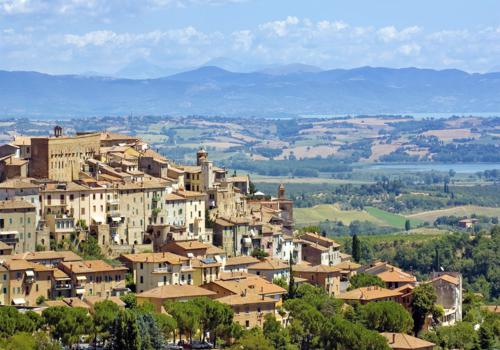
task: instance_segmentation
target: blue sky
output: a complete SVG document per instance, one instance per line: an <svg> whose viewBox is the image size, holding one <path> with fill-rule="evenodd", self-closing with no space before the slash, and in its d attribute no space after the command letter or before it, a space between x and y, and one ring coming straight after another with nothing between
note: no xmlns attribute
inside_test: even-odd
<svg viewBox="0 0 500 350"><path fill-rule="evenodd" d="M136 0L0 0L0 69L13 70L34 70L56 74L67 73L98 72L104 74L114 74L127 66L131 71L153 66L167 72L195 67L217 58L223 57L236 61L231 65L237 69L251 70L270 64L304 63L327 68L348 68L368 65L392 67L457 68L472 72L485 72L500 69L500 2L493 0L469 1L451 0L363 0Z"/></svg>

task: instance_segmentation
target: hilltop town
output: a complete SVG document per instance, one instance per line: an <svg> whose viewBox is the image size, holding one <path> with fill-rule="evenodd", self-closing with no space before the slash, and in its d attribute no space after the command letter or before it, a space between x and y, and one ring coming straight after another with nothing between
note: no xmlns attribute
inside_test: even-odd
<svg viewBox="0 0 500 350"><path fill-rule="evenodd" d="M281 184L273 195L257 191L247 175L232 175L212 162L207 151L201 147L197 152L195 165L178 164L154 151L147 143L136 137L109 132L82 132L67 136L59 125L51 136L18 136L0 148L0 305L12 305L19 310L40 312L55 307L82 308L91 314L98 303L106 301L124 308L132 295L136 305L151 305L153 312L175 314L167 305L206 297L231 308L234 320L242 329L262 328L271 316L282 327L290 326L298 318L292 304L294 293L305 293L311 285L324 295L354 308L383 301L400 305L403 311L415 316L414 297L420 298L423 290L434 294L441 311L431 315L430 310L411 322L421 331L435 324L452 325L462 320L462 276L455 272L436 271L427 281L419 281L414 274L383 261L375 261L362 265L353 243L353 257L343 252L339 243L320 233L294 227L293 201L287 198L285 186ZM379 328L391 348L398 349L401 342L413 345L404 349L431 349L435 344L410 336L407 327L389 333ZM179 327L180 336L186 332Z"/></svg>

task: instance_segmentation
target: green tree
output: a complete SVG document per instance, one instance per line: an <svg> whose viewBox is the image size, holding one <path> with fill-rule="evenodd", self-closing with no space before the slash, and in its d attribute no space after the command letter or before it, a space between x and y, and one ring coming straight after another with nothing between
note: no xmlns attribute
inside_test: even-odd
<svg viewBox="0 0 500 350"><path fill-rule="evenodd" d="M361 246L360 241L358 237L358 235L354 234L352 238L352 256L354 261L356 262L360 262L361 258Z"/></svg>
<svg viewBox="0 0 500 350"><path fill-rule="evenodd" d="M263 259L269 256L269 254L262 249L260 248L255 248L251 253L252 256L258 259Z"/></svg>
<svg viewBox="0 0 500 350"><path fill-rule="evenodd" d="M116 315L118 314L120 310L117 304L108 300L103 301L95 303L94 307L94 311L92 315L93 322L94 328L94 333L95 339L99 334L106 341L110 336L110 330L112 329Z"/></svg>
<svg viewBox="0 0 500 350"><path fill-rule="evenodd" d="M493 348L495 344L495 336L494 327L491 323L483 322L479 330L479 342L481 349L486 350L494 349Z"/></svg>
<svg viewBox="0 0 500 350"><path fill-rule="evenodd" d="M249 181L249 191L250 195L254 195L257 191L255 184L251 181Z"/></svg>
<svg viewBox="0 0 500 350"><path fill-rule="evenodd" d="M289 281L287 298L291 299L295 297L296 291L296 286L293 274L293 263L294 265L293 257L292 253L290 253L289 262Z"/></svg>
<svg viewBox="0 0 500 350"><path fill-rule="evenodd" d="M35 340L35 350L61 350L61 345L55 340L50 337L47 333L43 331L39 331L39 332L34 333L33 337Z"/></svg>
<svg viewBox="0 0 500 350"><path fill-rule="evenodd" d="M223 334L231 325L233 321L233 312L230 306L221 303L205 297L203 298L196 298L191 301L200 311L200 317L199 321L201 326L203 341L206 333L209 332L211 337L210 338L211 342L215 345L218 336Z"/></svg>
<svg viewBox="0 0 500 350"><path fill-rule="evenodd" d="M177 324L175 320L172 316L166 314L160 313L155 313L154 316L157 324L164 338L167 340L173 339L175 342L175 331L177 328Z"/></svg>
<svg viewBox="0 0 500 350"><path fill-rule="evenodd" d="M304 337L302 338L301 349L307 350L313 348L317 343L323 325L325 321L325 317L313 306L302 299L297 298L295 299L290 299L285 302L285 308L289 311L291 320L299 320L304 328Z"/></svg>
<svg viewBox="0 0 500 350"><path fill-rule="evenodd" d="M20 313L17 309L11 306L5 306L0 308L0 338L7 338L19 332L23 332L32 333L38 327L28 313L28 315Z"/></svg>
<svg viewBox="0 0 500 350"><path fill-rule="evenodd" d="M24 332L20 332L11 336L7 339L0 342L0 348L3 350L36 350L36 342L33 336L29 333Z"/></svg>
<svg viewBox="0 0 500 350"><path fill-rule="evenodd" d="M427 284L422 284L416 287L413 291L412 310L412 314L414 322L414 331L417 335L421 330L424 324L427 317L432 314L437 298L435 291L431 284L425 283Z"/></svg>
<svg viewBox="0 0 500 350"><path fill-rule="evenodd" d="M413 329L413 319L409 313L401 304L391 301L382 301L384 302L370 303L362 305L358 308L358 318L360 321L366 328L380 332L410 333Z"/></svg>
<svg viewBox="0 0 500 350"><path fill-rule="evenodd" d="M186 335L189 339L189 341L192 341L193 336L200 327L201 311L199 307L192 300L185 302L167 302L164 306L167 311L176 321L180 335Z"/></svg>
<svg viewBox="0 0 500 350"><path fill-rule="evenodd" d="M100 248L98 244L97 239L92 236L89 235L85 241L80 242L79 247L79 251L83 258L88 260L93 259L103 259L104 257Z"/></svg>
<svg viewBox="0 0 500 350"><path fill-rule="evenodd" d="M465 350L488 349L480 346L478 334L474 329L474 327L471 323L465 322L459 322L452 326L438 327L436 331L434 331L421 334L424 339L431 341L438 345L442 349L458 349Z"/></svg>
<svg viewBox="0 0 500 350"><path fill-rule="evenodd" d="M405 224L405 231L410 231L411 227L411 223L409 219L406 219Z"/></svg>
<svg viewBox="0 0 500 350"><path fill-rule="evenodd" d="M357 273L356 275L352 276L350 280L349 281L350 285L347 290L351 290L363 287L372 286L386 287L385 286L385 284L378 276L365 273Z"/></svg>
<svg viewBox="0 0 500 350"><path fill-rule="evenodd" d="M291 344L289 333L285 331L281 325L281 323L277 321L273 314L266 314L265 319L263 326L263 332L265 337L273 344L273 348L279 350L288 350L297 349L297 347Z"/></svg>
<svg viewBox="0 0 500 350"><path fill-rule="evenodd" d="M91 319L87 314L87 310L80 308L56 307L49 307L42 312L42 316L49 328L51 336L56 339L60 339L63 344L70 347L74 344L78 342L80 336L91 333L92 325Z"/></svg>
<svg viewBox="0 0 500 350"><path fill-rule="evenodd" d="M142 342L140 329L139 328L135 311L126 309L127 310L120 310L115 319L111 331L110 350L134 350L141 349Z"/></svg>
<svg viewBox="0 0 500 350"><path fill-rule="evenodd" d="M245 332L241 338L229 349L233 350L274 350L272 343L267 339L265 337L260 329L252 329L252 330Z"/></svg>
<svg viewBox="0 0 500 350"><path fill-rule="evenodd" d="M120 297L121 300L125 303L125 307L128 308L133 308L137 307L137 303L136 294L134 293L128 293L121 296Z"/></svg>
<svg viewBox="0 0 500 350"><path fill-rule="evenodd" d="M350 322L340 317L336 316L329 319L323 324L320 341L321 347L319 348L326 350L348 349L365 350L390 350L387 340L377 332L368 330L360 325L355 323Z"/></svg>

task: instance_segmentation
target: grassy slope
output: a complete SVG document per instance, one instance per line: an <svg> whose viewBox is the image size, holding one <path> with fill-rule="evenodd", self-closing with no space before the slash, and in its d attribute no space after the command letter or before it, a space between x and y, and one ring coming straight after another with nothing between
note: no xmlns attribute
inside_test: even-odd
<svg viewBox="0 0 500 350"><path fill-rule="evenodd" d="M407 218L404 216L392 213L373 207L367 207L366 210L369 214L385 222L390 226L399 228L404 229L406 220ZM415 227L422 223L422 221L417 219L410 219L411 227Z"/></svg>
<svg viewBox="0 0 500 350"><path fill-rule="evenodd" d="M327 220L334 221L341 221L348 226L353 220L365 221L369 221L380 225L384 225L384 221L378 219L365 211L351 210L341 210L337 205L323 204L308 208L294 208L294 214L295 220L297 224L312 224Z"/></svg>
<svg viewBox="0 0 500 350"><path fill-rule="evenodd" d="M408 242L419 242L426 241L437 238L442 235L449 233L449 231L436 229L432 228L417 228L419 229L414 229L408 232L400 232L391 234L375 235L359 235L359 238L363 241L369 241L373 243L392 242L399 240L404 240ZM347 245L351 245L352 238L348 236L333 236L332 238L339 242L343 246Z"/></svg>
<svg viewBox="0 0 500 350"><path fill-rule="evenodd" d="M500 208L486 207L475 206L471 205L461 206L445 209L436 210L424 212L408 215L409 218L419 220L426 221L432 223L440 216L469 216L473 214L489 216L495 216L500 217Z"/></svg>
<svg viewBox="0 0 500 350"><path fill-rule="evenodd" d="M348 226L353 220L368 221L381 226L389 226L404 229L406 217L388 212L374 207L367 207L366 210L342 210L336 205L323 204L308 208L298 208L294 209L294 215L296 223L300 225L309 224L316 224L322 221L341 221ZM411 226L415 227L423 222L418 219L411 219Z"/></svg>

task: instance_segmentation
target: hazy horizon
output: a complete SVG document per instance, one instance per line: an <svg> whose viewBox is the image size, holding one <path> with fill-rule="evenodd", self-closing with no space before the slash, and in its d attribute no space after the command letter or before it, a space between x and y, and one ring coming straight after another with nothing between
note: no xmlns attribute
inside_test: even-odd
<svg viewBox="0 0 500 350"><path fill-rule="evenodd" d="M228 0L147 0L142 2L110 0L0 0L0 69L11 71L36 71L51 74L90 74L132 77L162 76L198 67L210 62L220 62L216 66L235 71L253 71L272 65L299 63L328 69L370 66L395 68L410 67L437 69L458 69L468 72L483 72L499 71L500 43L500 21L496 13L500 13L500 3L490 0L475 4L464 1L445 0L437 3L429 0L404 4L395 0L377 2L358 0L349 2L318 0L312 4L300 1Z"/></svg>

